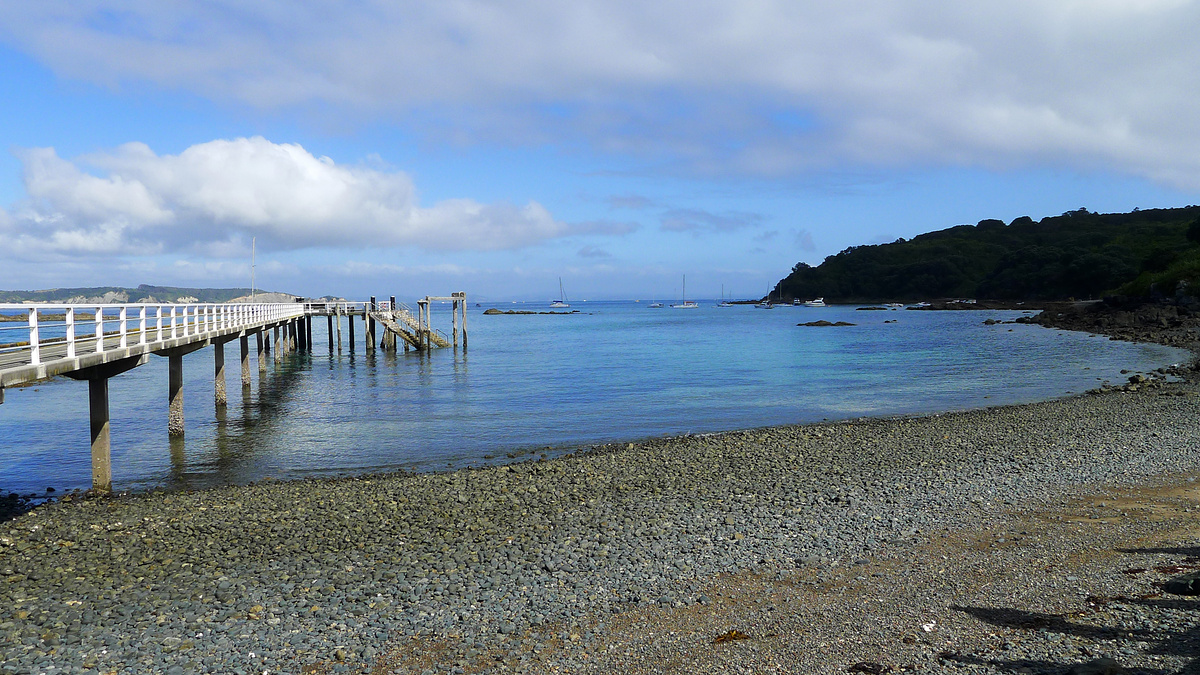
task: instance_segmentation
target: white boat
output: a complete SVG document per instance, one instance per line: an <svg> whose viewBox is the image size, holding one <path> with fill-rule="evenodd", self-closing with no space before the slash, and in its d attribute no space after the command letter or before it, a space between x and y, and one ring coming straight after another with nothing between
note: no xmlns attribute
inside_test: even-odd
<svg viewBox="0 0 1200 675"><path fill-rule="evenodd" d="M822 297L804 302L803 305L807 307L826 307L823 297Z"/></svg>
<svg viewBox="0 0 1200 675"><path fill-rule="evenodd" d="M571 306L566 302L565 295L562 284L561 276L559 280L560 286L560 297L557 301L552 301L550 305L551 308L567 308Z"/></svg>
<svg viewBox="0 0 1200 675"><path fill-rule="evenodd" d="M886 307L895 309L904 307L903 303L898 303L895 302L891 303L886 303L885 306Z"/></svg>
<svg viewBox="0 0 1200 675"><path fill-rule="evenodd" d="M649 303L648 308L662 308L664 307L663 303L659 302L654 302L650 304Z"/></svg>
<svg viewBox="0 0 1200 675"><path fill-rule="evenodd" d="M722 283L721 298L721 302L714 306L719 307L725 307L725 308L734 306L730 302L726 300L724 293L724 288Z"/></svg>
<svg viewBox="0 0 1200 675"><path fill-rule="evenodd" d="M686 274L683 277L683 290L681 303L671 305L672 308L698 308L699 306L695 301L686 301Z"/></svg>

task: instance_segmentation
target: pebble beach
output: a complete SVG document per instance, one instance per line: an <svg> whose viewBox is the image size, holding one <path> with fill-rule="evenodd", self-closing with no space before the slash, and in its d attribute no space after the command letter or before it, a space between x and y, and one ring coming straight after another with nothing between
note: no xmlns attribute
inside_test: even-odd
<svg viewBox="0 0 1200 675"><path fill-rule="evenodd" d="M1180 368L1175 377L1029 405L908 418L769 428L590 448L565 457L449 473L277 482L192 492L66 497L0 524L0 673L150 673L849 672L902 666L863 638L863 625L841 619L862 612L861 601L839 593L798 603L799 593L826 593L840 583L870 581L885 566L890 584L907 577L863 622L891 638L914 672L1068 672L1097 658L1119 658L1124 672L1175 673L1195 655L1081 652L1074 643L1024 656L1014 646L1000 666L983 658L948 660L946 645L917 654L928 616L947 613L947 599L932 591L924 564L895 572L897 561L916 561L957 533L988 531L1094 491L1189 480L1200 465L1200 379ZM818 604L825 609L792 629L776 628L768 641L763 624L796 622ZM1053 575L1031 575L1020 588L1038 598ZM1054 549L1055 530L1043 528L1036 545ZM995 635L996 627L973 617L979 635ZM1000 538L1010 546L1032 535L1013 533ZM942 565L963 564L961 552ZM1012 591L993 602L1006 607Z"/></svg>

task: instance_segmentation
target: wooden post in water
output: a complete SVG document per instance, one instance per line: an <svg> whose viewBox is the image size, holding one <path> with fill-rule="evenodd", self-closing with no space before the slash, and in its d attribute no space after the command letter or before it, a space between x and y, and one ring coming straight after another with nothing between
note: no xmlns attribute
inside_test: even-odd
<svg viewBox="0 0 1200 675"><path fill-rule="evenodd" d="M110 492L112 483L111 470L110 419L108 396L108 377L97 377L88 380L89 386L89 400L93 490Z"/></svg>
<svg viewBox="0 0 1200 675"><path fill-rule="evenodd" d="M375 322L369 313L377 311L376 296L371 296L368 308L365 314L366 322L365 340L368 350L373 351L374 349Z"/></svg>
<svg viewBox="0 0 1200 675"><path fill-rule="evenodd" d="M214 341L213 345L214 349L214 397L216 406L223 406L227 405L226 378L225 372L224 355L224 342L218 341Z"/></svg>
<svg viewBox="0 0 1200 675"><path fill-rule="evenodd" d="M327 321L328 343L329 351L331 354L334 350L334 311L326 315ZM338 318L339 324L338 328L340 334L340 317Z"/></svg>
<svg viewBox="0 0 1200 675"><path fill-rule="evenodd" d="M456 351L458 347L458 324L459 304L459 300L456 299L452 301L452 339L453 347Z"/></svg>
<svg viewBox="0 0 1200 675"><path fill-rule="evenodd" d="M168 423L168 436L184 436L183 378L182 355L173 354L168 356L169 368L169 400Z"/></svg>
<svg viewBox="0 0 1200 675"><path fill-rule="evenodd" d="M464 354L467 349L467 320L466 297L465 292L459 292L463 299L462 320L462 343Z"/></svg>
<svg viewBox="0 0 1200 675"><path fill-rule="evenodd" d="M306 335L305 334L306 346L306 350L312 351L313 346L312 327L312 316L305 316L304 319Z"/></svg>
<svg viewBox="0 0 1200 675"><path fill-rule="evenodd" d="M251 375L249 359L248 336L243 334L239 337L241 374L241 383L243 388L247 388L251 386Z"/></svg>
<svg viewBox="0 0 1200 675"><path fill-rule="evenodd" d="M396 334L389 331L387 331L389 350L395 353L396 349L396 342L397 338ZM390 296L390 305L389 305L392 315L394 321L398 308L396 300L396 296Z"/></svg>
<svg viewBox="0 0 1200 675"><path fill-rule="evenodd" d="M354 324L355 312L347 312L348 336L348 343L349 349L352 353L354 350L354 343L355 339L354 332Z"/></svg>
<svg viewBox="0 0 1200 675"><path fill-rule="evenodd" d="M282 356L282 347L280 341L280 326L275 326L273 330L273 356L276 363L280 363Z"/></svg>
<svg viewBox="0 0 1200 675"><path fill-rule="evenodd" d="M337 349L338 353L342 353L342 324L341 320L342 314L340 307L336 311L336 331Z"/></svg>

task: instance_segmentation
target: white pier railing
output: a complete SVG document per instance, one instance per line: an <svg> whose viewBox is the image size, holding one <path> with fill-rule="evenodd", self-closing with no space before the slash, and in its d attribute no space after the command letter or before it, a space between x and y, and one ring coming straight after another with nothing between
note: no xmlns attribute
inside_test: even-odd
<svg viewBox="0 0 1200 675"><path fill-rule="evenodd" d="M306 305L297 303L199 303L191 304L0 304L0 374L29 370L34 377L64 372L106 361L110 351L113 358L123 358L273 324L307 315ZM27 378L21 377L0 378L0 386Z"/></svg>

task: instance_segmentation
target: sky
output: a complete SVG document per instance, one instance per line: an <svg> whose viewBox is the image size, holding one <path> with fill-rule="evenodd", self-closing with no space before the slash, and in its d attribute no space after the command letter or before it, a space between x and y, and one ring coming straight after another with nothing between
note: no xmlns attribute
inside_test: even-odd
<svg viewBox="0 0 1200 675"><path fill-rule="evenodd" d="M191 1L0 0L0 289L142 285L261 288L312 296L412 298L461 291L480 301L556 299L560 279L569 299L675 299L686 285L688 298L761 297L798 262L814 264L850 246L881 243L983 219L1052 216L1080 208L1101 212L1191 205L1200 197L1200 2L1180 0L848 0L838 3L810 0L490 0Z"/></svg>

